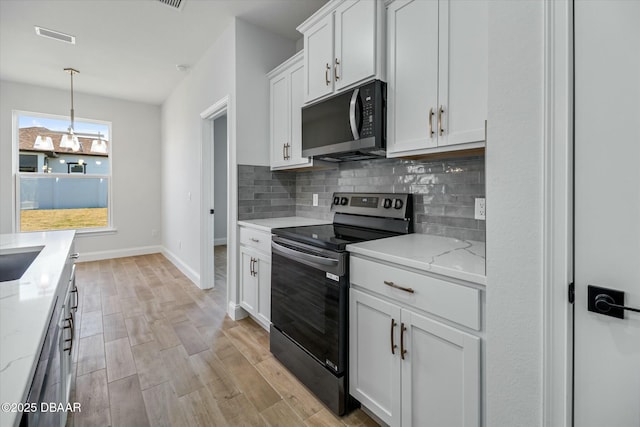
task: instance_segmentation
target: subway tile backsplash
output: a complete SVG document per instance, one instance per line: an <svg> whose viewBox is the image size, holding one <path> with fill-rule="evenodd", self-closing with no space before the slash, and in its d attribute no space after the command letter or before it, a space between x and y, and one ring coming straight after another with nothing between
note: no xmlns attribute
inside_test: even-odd
<svg viewBox="0 0 640 427"><path fill-rule="evenodd" d="M238 165L238 219L242 220L296 216L296 174L291 172L270 171L269 167L260 166Z"/></svg>
<svg viewBox="0 0 640 427"><path fill-rule="evenodd" d="M291 216L295 215L331 220L333 215L330 210L332 192L381 192L414 194L414 229L416 233L433 234L468 240L485 241L485 221L474 220L474 205L476 197L485 197L485 181L484 156L433 160L383 159L340 163L337 169L319 171L287 172L270 172L268 167L239 165L239 219L249 219ZM312 197L314 193L319 195L319 207L312 206Z"/></svg>

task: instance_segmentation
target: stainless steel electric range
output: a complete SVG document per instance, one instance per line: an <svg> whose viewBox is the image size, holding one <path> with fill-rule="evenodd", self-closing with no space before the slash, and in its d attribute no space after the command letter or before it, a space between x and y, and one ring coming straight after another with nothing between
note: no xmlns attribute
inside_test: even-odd
<svg viewBox="0 0 640 427"><path fill-rule="evenodd" d="M338 415L345 414L355 403L348 396L348 252L344 249L348 244L411 233L412 227L413 202L410 194L334 193L330 211L335 212L333 224L273 229L272 250L271 316L270 351L330 409Z"/></svg>

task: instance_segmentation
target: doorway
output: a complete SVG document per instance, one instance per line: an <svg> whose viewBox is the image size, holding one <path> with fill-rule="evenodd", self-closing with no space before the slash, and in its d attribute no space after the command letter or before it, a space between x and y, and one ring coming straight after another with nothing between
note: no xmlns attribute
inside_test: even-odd
<svg viewBox="0 0 640 427"><path fill-rule="evenodd" d="M229 116L229 98L225 97L201 113L202 125L201 158L201 258L199 288L204 289L212 288L218 285L227 286L228 282L226 278L229 267L230 257L227 256L227 244L229 240L229 230L228 221L231 203L228 201L233 192L229 191L231 182L230 175L230 157Z"/></svg>
<svg viewBox="0 0 640 427"><path fill-rule="evenodd" d="M227 212L228 182L227 177L228 173L227 162L227 115L225 114L213 120L213 133L214 163L213 180L212 184L215 214L214 215L214 237L213 241L214 247L214 287L220 288L225 286L227 277L227 239L228 229Z"/></svg>

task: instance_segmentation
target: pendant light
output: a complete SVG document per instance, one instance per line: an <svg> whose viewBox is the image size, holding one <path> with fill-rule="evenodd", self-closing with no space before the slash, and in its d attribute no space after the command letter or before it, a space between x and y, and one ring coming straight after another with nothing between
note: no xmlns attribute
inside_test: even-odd
<svg viewBox="0 0 640 427"><path fill-rule="evenodd" d="M108 152L106 141L104 140L100 137L99 139L93 139L90 151L93 152L107 154Z"/></svg>
<svg viewBox="0 0 640 427"><path fill-rule="evenodd" d="M71 86L71 98L70 121L70 125L68 129L68 133L63 135L60 142L60 148L68 148L75 152L79 151L81 147L78 138L75 134L74 129L74 117L73 82L73 75L80 72L78 70L71 68L64 68L64 70L70 74Z"/></svg>
<svg viewBox="0 0 640 427"><path fill-rule="evenodd" d="M43 137L39 135L38 135L33 146L35 149L49 151L54 151L54 147L53 142L51 137Z"/></svg>

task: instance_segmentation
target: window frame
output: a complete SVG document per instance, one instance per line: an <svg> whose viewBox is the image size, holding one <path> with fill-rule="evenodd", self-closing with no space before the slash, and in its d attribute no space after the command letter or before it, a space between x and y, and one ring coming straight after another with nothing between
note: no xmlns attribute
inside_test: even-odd
<svg viewBox="0 0 640 427"><path fill-rule="evenodd" d="M113 173L113 145L112 122L108 121L82 118L76 117L74 121L103 125L107 126L109 134L108 149L108 174L96 174L60 173L24 172L19 172L19 158L20 154L19 139L19 117L24 116L69 121L69 116L21 110L12 110L12 175L13 183L12 188L13 216L12 227L14 233L29 233L53 231L64 229L53 229L33 231L20 231L21 217L20 182L21 176L80 179L95 178L106 178L108 183L107 194L107 225L103 227L82 228L74 229L78 235L103 234L109 234L118 231L114 224Z"/></svg>

